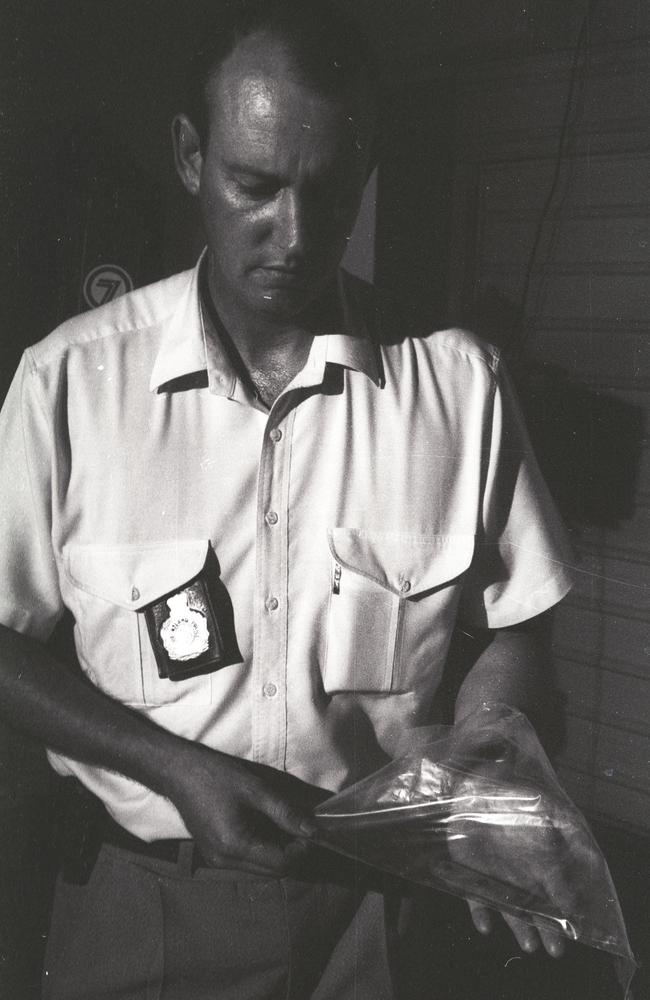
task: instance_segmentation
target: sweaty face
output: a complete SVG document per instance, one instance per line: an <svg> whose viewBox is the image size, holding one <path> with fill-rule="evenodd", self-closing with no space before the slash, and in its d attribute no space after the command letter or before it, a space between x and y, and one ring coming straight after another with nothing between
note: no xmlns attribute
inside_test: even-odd
<svg viewBox="0 0 650 1000"><path fill-rule="evenodd" d="M372 124L363 93L338 100L315 92L294 77L290 61L279 42L252 38L239 45L208 85L209 131L202 161L199 195L210 256L213 286L220 300L254 314L282 320L296 318L315 301L334 277L357 213L368 170Z"/></svg>

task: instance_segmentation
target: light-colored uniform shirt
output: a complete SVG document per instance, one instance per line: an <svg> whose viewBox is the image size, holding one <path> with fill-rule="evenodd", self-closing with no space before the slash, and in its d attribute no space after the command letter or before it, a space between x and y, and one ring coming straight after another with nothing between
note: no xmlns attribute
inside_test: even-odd
<svg viewBox="0 0 650 1000"><path fill-rule="evenodd" d="M378 343L366 288L343 274L344 321L340 333L315 337L306 365L268 411L237 376L218 340L204 335L196 269L135 292L67 323L24 354L0 421L3 477L0 483L1 622L45 640L66 606L73 613L78 657L85 673L101 690L186 738L282 769L334 791L384 763L404 729L425 722L435 700L455 622L491 627L514 625L554 605L570 587L564 536L526 439L518 411L495 351L464 331L450 330L411 340L401 328L385 329ZM160 677L142 610L200 574L212 544L231 603L242 663L178 682ZM188 835L172 803L126 777L49 754L56 771L79 776L123 826L144 839Z"/></svg>

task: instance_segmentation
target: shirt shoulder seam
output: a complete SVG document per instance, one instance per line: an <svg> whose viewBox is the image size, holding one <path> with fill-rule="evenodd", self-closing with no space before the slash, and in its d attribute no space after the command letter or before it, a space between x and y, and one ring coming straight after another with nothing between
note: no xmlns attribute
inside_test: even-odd
<svg viewBox="0 0 650 1000"><path fill-rule="evenodd" d="M42 370L59 359L71 348L94 344L101 340L138 333L145 334L168 321L174 313L178 300L176 296L167 308L152 320L148 317L143 317L143 323L133 322L120 326L119 319L93 322L94 312L83 313L65 320L40 341L27 349L30 353L30 365L34 371ZM132 294L137 295L139 290Z"/></svg>
<svg viewBox="0 0 650 1000"><path fill-rule="evenodd" d="M490 372L495 379L502 364L502 351L494 345L484 342L482 346L478 345L473 349L443 339L434 345L437 350L454 353L463 357L482 363ZM473 334L461 327L451 327L446 330L434 331L425 338L430 344L432 339L440 334L456 334L471 338Z"/></svg>

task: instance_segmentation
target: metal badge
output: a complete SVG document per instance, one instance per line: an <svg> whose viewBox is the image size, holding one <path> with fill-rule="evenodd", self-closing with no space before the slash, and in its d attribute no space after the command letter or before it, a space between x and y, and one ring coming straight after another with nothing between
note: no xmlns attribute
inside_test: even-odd
<svg viewBox="0 0 650 1000"><path fill-rule="evenodd" d="M206 562L200 574L173 593L166 594L142 609L160 677L172 681L179 681L201 674L210 673L232 664L242 662L234 629L233 610L229 595L220 577L219 565L214 552L210 547Z"/></svg>
<svg viewBox="0 0 650 1000"><path fill-rule="evenodd" d="M164 647L171 659L183 661L194 659L209 649L209 634L207 620L201 612L193 609L188 605L188 593L184 591L166 600L171 615L162 625L160 631L160 637Z"/></svg>

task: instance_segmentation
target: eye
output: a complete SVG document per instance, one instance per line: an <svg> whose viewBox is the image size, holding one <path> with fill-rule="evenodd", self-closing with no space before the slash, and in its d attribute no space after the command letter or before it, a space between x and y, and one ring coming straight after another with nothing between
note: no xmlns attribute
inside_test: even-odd
<svg viewBox="0 0 650 1000"><path fill-rule="evenodd" d="M276 182L272 181L258 181L246 182L239 180L239 189L248 197L254 200L268 200L274 197L280 189L280 185Z"/></svg>

